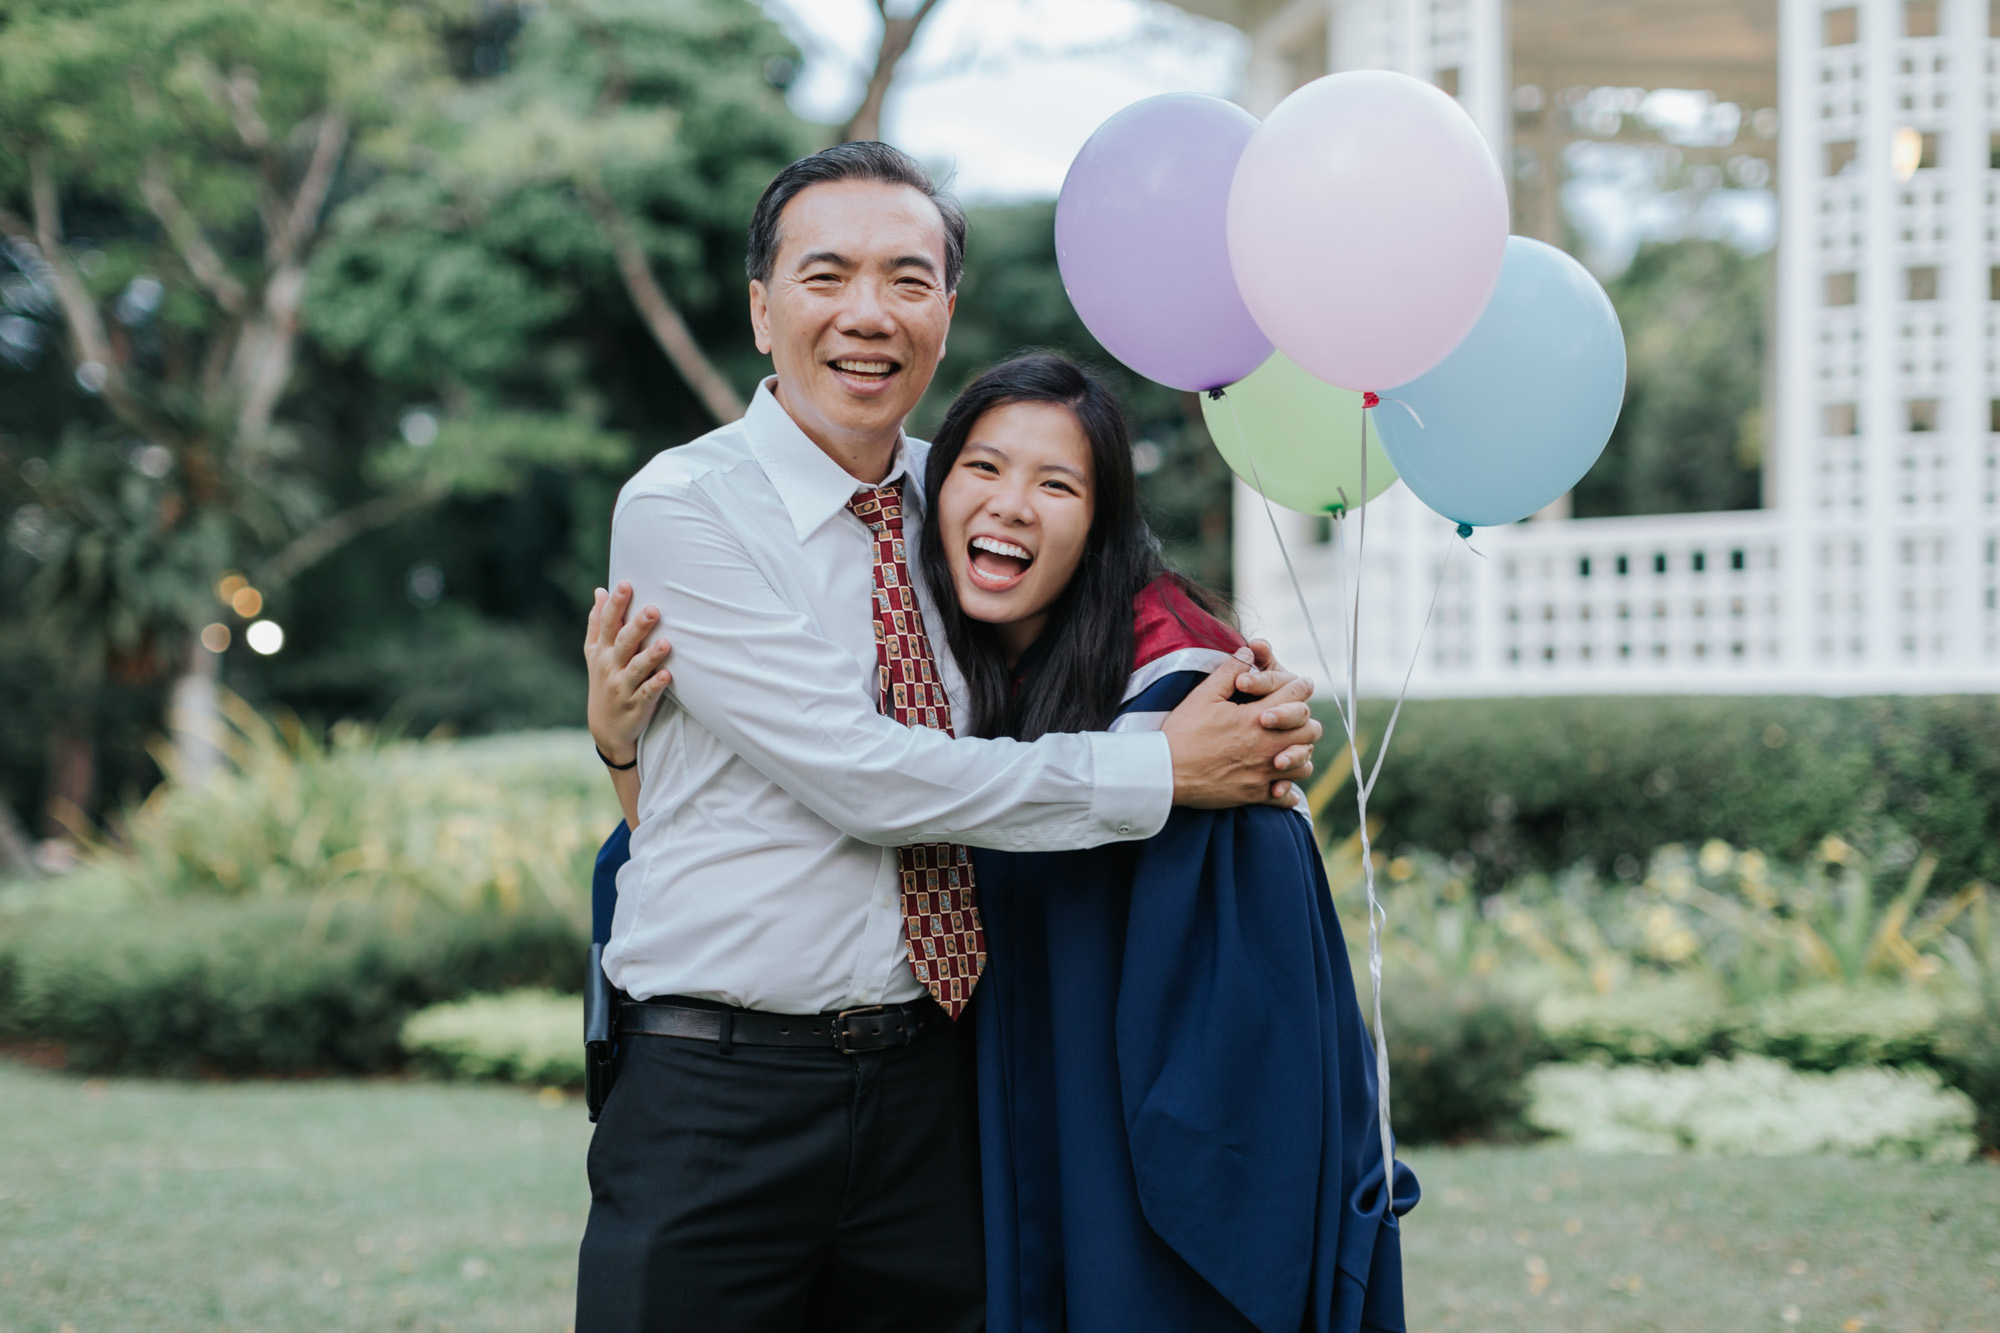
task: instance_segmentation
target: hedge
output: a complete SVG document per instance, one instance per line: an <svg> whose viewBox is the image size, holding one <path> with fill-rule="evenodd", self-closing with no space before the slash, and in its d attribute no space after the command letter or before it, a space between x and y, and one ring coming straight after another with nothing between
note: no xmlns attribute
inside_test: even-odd
<svg viewBox="0 0 2000 1333"><path fill-rule="evenodd" d="M411 1016L402 1027L402 1043L415 1065L439 1077L494 1080L548 1086L580 1088L584 1085L583 1006L580 997L536 988L495 995L478 995L425 1008Z"/></svg>
<svg viewBox="0 0 2000 1333"><path fill-rule="evenodd" d="M122 907L106 912L51 910L9 919L0 935L0 1037L56 1047L67 1067L100 1071L171 1073L373 1072L396 1068L404 1058L398 1037L406 1017L420 1008L467 994L532 986L577 990L588 948L582 927L555 913L421 910L411 917L372 903L342 904L321 921L308 897L251 902L184 901Z"/></svg>
<svg viewBox="0 0 2000 1333"><path fill-rule="evenodd" d="M1519 1136L1523 1130L1522 1115L1528 1103L1527 1075L1546 1054L1528 1002L1508 989L1485 979L1455 978L1444 980L1394 973L1384 980L1383 1001L1391 1068L1391 1120L1398 1142L1412 1145ZM1364 972L1360 987L1364 1005L1369 994Z"/></svg>
<svg viewBox="0 0 2000 1333"><path fill-rule="evenodd" d="M1416 701L1406 705L1369 811L1383 823L1376 845L1473 856L1490 888L1523 871L1552 872L1585 859L1614 874L1624 856L1637 868L1660 845L1718 838L1783 859L1800 859L1829 832L1863 840L1891 833L1912 838L1941 859L1933 886L1949 892L1976 878L2000 882L2000 699L1990 696L1862 698L1653 696ZM1328 825L1337 838L1353 829L1352 800L1335 800ZM1362 731L1380 737L1389 706L1375 703L1362 709ZM1322 772L1333 757L1329 747L1319 756Z"/></svg>

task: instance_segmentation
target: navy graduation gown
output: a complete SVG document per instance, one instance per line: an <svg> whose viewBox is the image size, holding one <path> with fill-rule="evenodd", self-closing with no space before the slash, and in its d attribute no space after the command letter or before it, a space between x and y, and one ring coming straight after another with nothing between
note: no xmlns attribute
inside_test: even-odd
<svg viewBox="0 0 2000 1333"><path fill-rule="evenodd" d="M989 960L977 992L979 1092L988 1259L989 1327L995 1333L1110 1333L1115 1330L1403 1331L1398 1215L1416 1203L1415 1175L1398 1165L1393 1200L1385 1197L1372 1048L1311 827L1296 813L1260 807L1218 813L1175 808L1162 832L1147 841L1051 855L974 852ZM1136 667L1114 730L1154 727L1240 641L1163 584L1139 598Z"/></svg>

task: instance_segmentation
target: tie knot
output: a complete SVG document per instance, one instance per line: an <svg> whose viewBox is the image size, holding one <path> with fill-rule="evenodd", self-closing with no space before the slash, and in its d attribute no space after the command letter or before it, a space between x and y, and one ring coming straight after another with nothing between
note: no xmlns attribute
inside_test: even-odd
<svg viewBox="0 0 2000 1333"><path fill-rule="evenodd" d="M872 530L878 532L885 528L900 534L902 527L902 479L886 485L856 490L847 501L847 508Z"/></svg>

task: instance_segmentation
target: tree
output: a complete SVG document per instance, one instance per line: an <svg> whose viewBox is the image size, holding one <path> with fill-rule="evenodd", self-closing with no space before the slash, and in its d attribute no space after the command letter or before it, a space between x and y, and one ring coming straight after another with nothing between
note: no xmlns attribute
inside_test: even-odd
<svg viewBox="0 0 2000 1333"><path fill-rule="evenodd" d="M1726 242L1693 239L1647 245L1608 287L1625 332L1629 375L1623 412L1602 458L1574 491L1577 516L1709 511L1758 507L1761 491L1760 405L1763 390L1764 312L1769 263L1765 256L1747 256Z"/></svg>
<svg viewBox="0 0 2000 1333"><path fill-rule="evenodd" d="M315 271L313 332L332 353L360 359L382 382L436 395L459 412L484 401L576 406L591 393L584 340L602 332L602 313L590 295L608 285L621 290L709 422L734 420L761 364L751 348L740 283L743 222L772 173L813 145L809 131L788 110L770 72L793 67L794 48L744 0L700 0L667 8L624 0L568 0L528 15L509 51L507 70L441 99L403 158L342 209Z"/></svg>
<svg viewBox="0 0 2000 1333"><path fill-rule="evenodd" d="M347 512L330 512L321 440L284 419L309 310L307 277L328 202L352 171L356 145L374 137L395 143L394 121L446 86L438 42L451 8L383 0L97 0L18 0L0 11L0 227L31 313L60 328L68 367L88 404L64 422L36 485L31 523L37 606L86 680L110 671L143 680L185 662L182 700L198 727L214 690L215 654L198 647L192 631L217 614L212 591L224 572L242 567L285 578L371 525L538 462L603 456L623 446L599 433L503 431L481 445L476 465L448 441L425 466L377 469L388 488ZM55 794L77 809L89 807L90 763L56 763L68 787ZM56 748L85 746L88 717L71 717L57 730Z"/></svg>

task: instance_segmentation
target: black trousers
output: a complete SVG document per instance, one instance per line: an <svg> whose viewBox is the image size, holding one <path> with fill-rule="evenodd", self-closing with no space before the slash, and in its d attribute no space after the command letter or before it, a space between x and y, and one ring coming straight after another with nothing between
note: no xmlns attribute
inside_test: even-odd
<svg viewBox="0 0 2000 1333"><path fill-rule="evenodd" d="M977 1333L985 1324L984 1265L971 1022L905 1047L850 1056L827 1050L736 1045L725 1056L714 1043L644 1035L624 1037L623 1069L600 1115L587 1159L593 1202L580 1252L576 1333Z"/></svg>

